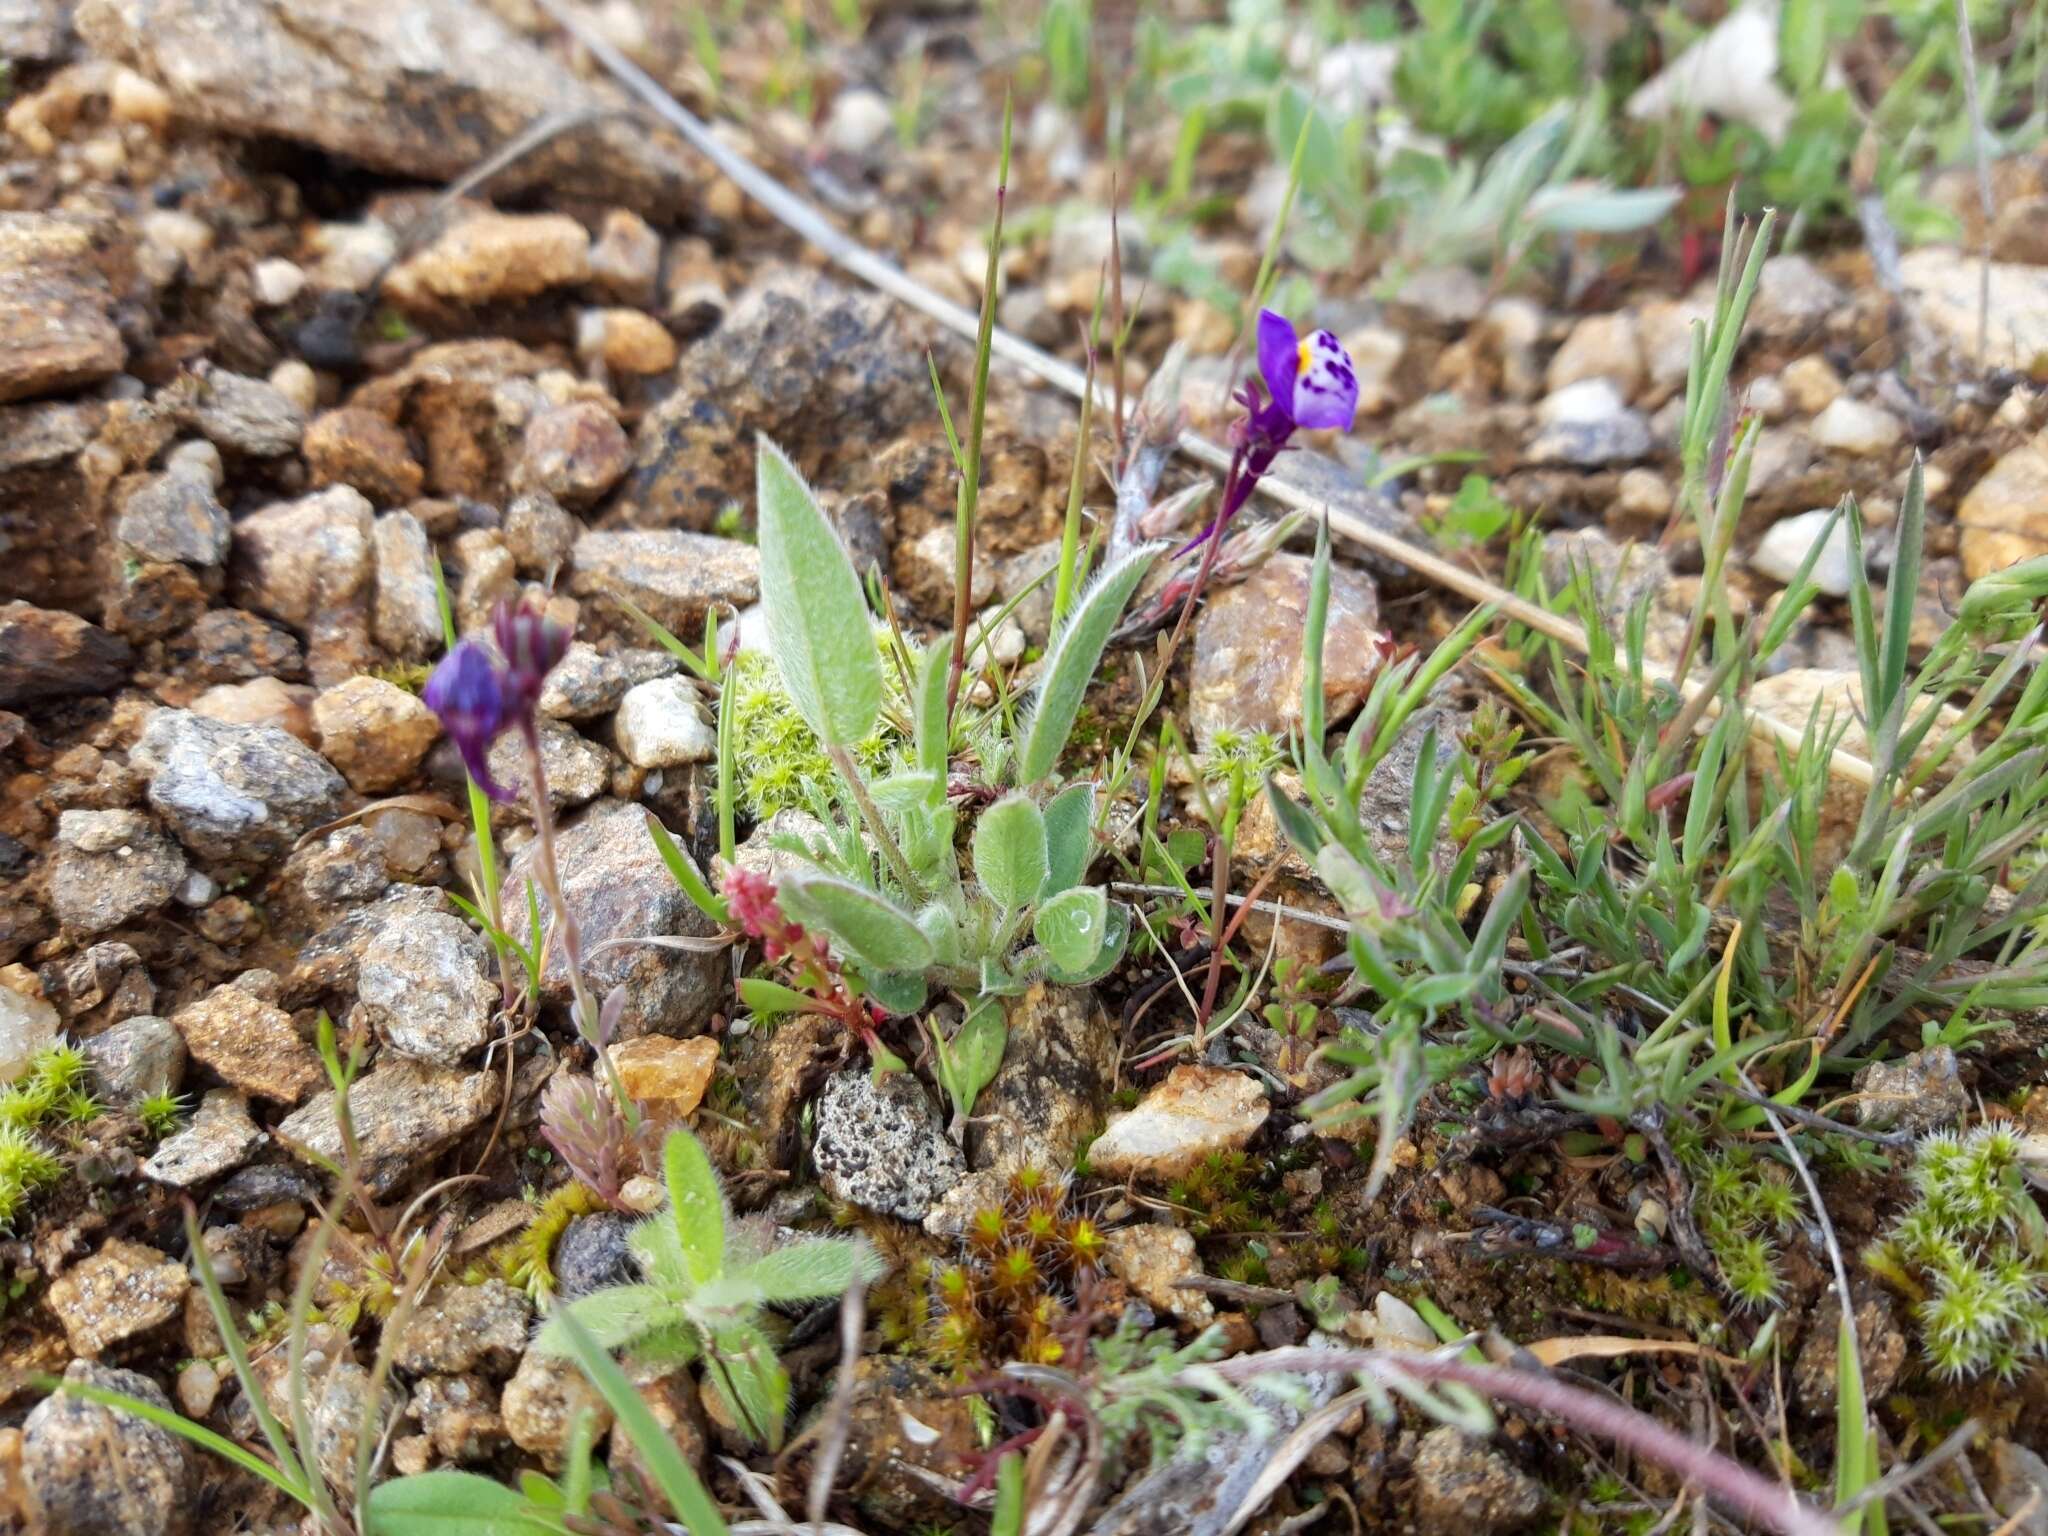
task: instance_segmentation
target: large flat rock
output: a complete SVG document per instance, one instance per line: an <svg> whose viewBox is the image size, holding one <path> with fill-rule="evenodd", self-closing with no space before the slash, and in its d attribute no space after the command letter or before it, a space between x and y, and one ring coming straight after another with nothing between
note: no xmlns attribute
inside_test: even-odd
<svg viewBox="0 0 2048 1536"><path fill-rule="evenodd" d="M94 52L129 64L167 89L178 117L228 132L303 142L373 168L431 181L451 180L542 116L608 104L593 88L482 5L456 0L364 4L354 0L83 0L75 14L78 31ZM612 119L566 132L491 180L491 191L502 196L543 185L569 195L619 201L651 214L672 215L686 203L685 161L638 124Z"/></svg>

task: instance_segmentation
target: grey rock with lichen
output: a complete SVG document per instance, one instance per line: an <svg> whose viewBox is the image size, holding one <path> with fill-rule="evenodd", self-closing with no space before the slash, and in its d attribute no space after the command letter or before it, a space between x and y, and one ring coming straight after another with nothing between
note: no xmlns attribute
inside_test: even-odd
<svg viewBox="0 0 2048 1536"><path fill-rule="evenodd" d="M153 714L131 754L131 761L149 772L148 800L188 850L205 859L258 863L285 853L302 833L336 813L346 787L339 773L312 749L277 727L232 724L176 709L162 709Z"/></svg>
<svg viewBox="0 0 2048 1536"><path fill-rule="evenodd" d="M21 1469L31 1507L31 1527L53 1536L172 1536L189 1528L190 1461L179 1437L135 1414L56 1391L30 1410L22 1426ZM80 1360L70 1363L64 1379L129 1395L168 1412L171 1405L161 1389L145 1376Z"/></svg>
<svg viewBox="0 0 2048 1536"><path fill-rule="evenodd" d="M1092 989L1036 984L1020 995L1003 1000L1008 1036L1000 1067L976 1103L968 1144L975 1167L1007 1175L1031 1165L1048 1172L1070 1168L1077 1148L1099 1128L1108 1109L1117 1056L1117 1036Z"/></svg>
<svg viewBox="0 0 2048 1536"><path fill-rule="evenodd" d="M355 4L342 0L81 0L75 23L96 56L130 65L165 86L177 117L230 135L312 145L343 160L419 182L449 181L550 113L615 105L568 66L483 5L467 0L418 0L406 5ZM579 198L617 202L663 220L692 205L693 168L642 124L613 120L552 138L492 178L493 194L502 197L549 186Z"/></svg>
<svg viewBox="0 0 2048 1536"><path fill-rule="evenodd" d="M907 1072L891 1073L877 1083L869 1070L862 1068L843 1071L828 1079L816 1102L813 1156L825 1188L831 1197L907 1221L921 1222L938 1199L964 1176L967 1168L959 1150L945 1134L937 1111L915 1077Z"/></svg>
<svg viewBox="0 0 2048 1536"><path fill-rule="evenodd" d="M363 949L357 971L358 1006L364 1019L392 1049L417 1058L452 1065L482 1046L488 1038L499 991L488 978L488 953L480 936L462 919L449 913L408 913L384 924Z"/></svg>
<svg viewBox="0 0 2048 1536"><path fill-rule="evenodd" d="M1960 1117L1970 1106L1970 1093L1961 1080L1957 1055L1951 1046L1939 1045L1907 1055L1894 1062L1874 1062L1854 1077L1859 1125L1881 1125L1918 1134L1937 1130Z"/></svg>
<svg viewBox="0 0 2048 1536"><path fill-rule="evenodd" d="M863 455L904 427L930 420L930 387L921 349L897 308L881 297L817 271L786 266L766 269L735 299L722 324L683 356L671 395L645 414L635 434L635 463L619 494L625 521L639 528L710 528L726 502L752 495L755 433L763 431L814 477L843 455Z"/></svg>
<svg viewBox="0 0 2048 1536"><path fill-rule="evenodd" d="M208 1092L188 1125L163 1140L142 1168L146 1178L181 1189L189 1189L232 1171L246 1161L266 1139L249 1114L246 1100L232 1090L220 1089Z"/></svg>
<svg viewBox="0 0 2048 1536"><path fill-rule="evenodd" d="M643 683L675 673L680 663L664 652L644 649L627 649L605 654L585 642L572 642L560 663L547 676L538 702L539 712L547 717L575 721L591 719L614 712L631 689Z"/></svg>
<svg viewBox="0 0 2048 1536"><path fill-rule="evenodd" d="M305 416L296 403L269 382L215 369L202 379L193 413L196 426L217 446L255 457L275 457L297 450L304 432Z"/></svg>
<svg viewBox="0 0 2048 1536"><path fill-rule="evenodd" d="M652 1033L681 1037L698 1032L720 1002L725 955L634 941L650 938L710 939L716 930L682 892L664 864L647 828L648 812L620 800L602 800L559 831L557 854L563 895L579 925L586 958L584 972L587 983L600 999L621 986L626 990L617 1032L622 1040ZM504 897L508 910L525 911L528 883L539 893L538 850L530 845L517 857L505 881ZM557 944L542 979L549 998L565 1003L571 995L566 960Z"/></svg>
<svg viewBox="0 0 2048 1536"><path fill-rule="evenodd" d="M452 1374L476 1370L498 1377L511 1373L528 1341L532 1308L525 1297L500 1279L492 1278L477 1286L443 1282L426 1296L408 1322L394 1352L394 1365L413 1374Z"/></svg>
<svg viewBox="0 0 2048 1536"><path fill-rule="evenodd" d="M116 541L126 551L143 560L181 563L206 568L217 567L225 560L232 541L229 515L216 497L212 486L198 475L167 473L155 476L129 495L113 528Z"/></svg>
<svg viewBox="0 0 2048 1536"><path fill-rule="evenodd" d="M187 1056L182 1036L167 1018L145 1014L124 1019L80 1044L91 1065L99 1094L113 1103L130 1106L149 1096L175 1092L184 1077Z"/></svg>
<svg viewBox="0 0 2048 1536"><path fill-rule="evenodd" d="M628 1241L634 1222L618 1212L601 1211L573 1219L562 1231L550 1260L561 1296L572 1299L609 1286L631 1283L638 1273Z"/></svg>
<svg viewBox="0 0 2048 1536"><path fill-rule="evenodd" d="M394 1055L383 1058L352 1086L348 1105L364 1167L364 1181L374 1194L387 1194L460 1137L482 1124L499 1102L501 1077L489 1072L468 1073ZM334 1095L330 1090L291 1114L277 1126L276 1136L305 1161L335 1163L344 1154Z"/></svg>
<svg viewBox="0 0 2048 1536"><path fill-rule="evenodd" d="M1484 1536L1522 1529L1536 1521L1548 1505L1548 1496L1541 1484L1515 1466L1501 1451L1455 1427L1444 1424L1425 1435L1414 1463L1417 1510L1421 1529L1431 1536Z"/></svg>
<svg viewBox="0 0 2048 1536"><path fill-rule="evenodd" d="M169 904L189 872L183 853L147 814L131 810L66 810L60 814L56 849L49 880L50 903L66 930L89 935L109 931Z"/></svg>

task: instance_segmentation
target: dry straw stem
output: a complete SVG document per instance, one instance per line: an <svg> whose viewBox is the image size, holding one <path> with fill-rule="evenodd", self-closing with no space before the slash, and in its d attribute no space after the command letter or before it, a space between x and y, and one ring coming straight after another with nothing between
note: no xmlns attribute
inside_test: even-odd
<svg viewBox="0 0 2048 1536"><path fill-rule="evenodd" d="M537 2L635 96L736 185L792 231L812 243L835 264L908 307L930 317L966 340L977 338L980 316L931 292L888 261L848 237L810 203L796 195L718 138L659 84L558 0ZM1477 603L1493 605L1501 614L1584 655L1589 645L1582 625L1528 602L1486 578L1346 513L1331 510L1305 491L1269 477L1258 483L1258 492L1285 507L1327 517L1333 532L1360 548L1407 567L1437 585ZM1090 388L1084 372L998 327L990 333L991 352L1079 400ZM1183 431L1176 442L1183 455L1210 468L1227 472L1232 458L1229 450L1192 431ZM1799 751L1804 730L1770 716L1751 712L1747 726L1752 735ZM1829 761L1833 774L1868 788L1875 778L1869 761L1837 748ZM1645 661L1642 669L1649 680L1670 683L1670 673ZM1097 406L1110 407L1104 384L1097 382ZM1679 691L1689 701L1701 690L1688 682ZM1719 700L1708 699L1707 713L1717 712Z"/></svg>

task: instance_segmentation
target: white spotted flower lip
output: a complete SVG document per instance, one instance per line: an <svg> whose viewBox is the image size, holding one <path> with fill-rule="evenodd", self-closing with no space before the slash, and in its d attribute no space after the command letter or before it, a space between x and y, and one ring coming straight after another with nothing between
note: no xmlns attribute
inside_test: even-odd
<svg viewBox="0 0 2048 1536"><path fill-rule="evenodd" d="M1356 418L1358 386L1354 365L1338 339L1328 330L1317 330L1302 338L1285 317L1269 309L1261 311L1258 324L1258 354L1260 369L1273 403L1291 425L1302 429L1351 428Z"/></svg>

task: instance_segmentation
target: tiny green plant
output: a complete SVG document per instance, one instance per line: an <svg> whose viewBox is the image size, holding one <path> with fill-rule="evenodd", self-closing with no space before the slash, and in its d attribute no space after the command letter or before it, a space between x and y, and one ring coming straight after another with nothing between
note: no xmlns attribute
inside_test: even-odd
<svg viewBox="0 0 2048 1536"><path fill-rule="evenodd" d="M1282 827L1329 887L1351 920L1348 947L1357 975L1377 993L1379 1030L1370 1037L1356 1032L1327 1049L1330 1060L1353 1069L1349 1078L1312 1098L1305 1107L1312 1114L1339 1120L1375 1112L1380 1132L1369 1187L1376 1191L1387 1174L1394 1145L1430 1085L1451 1063L1426 1061L1424 1037L1447 1012L1459 1009L1472 1027L1461 1049L1469 1060L1511 1041L1502 961L1530 888L1526 868L1511 874L1473 934L1463 928L1464 896L1482 857L1505 840L1513 825L1503 820L1476 827L1446 862L1437 858L1438 839L1462 780L1438 758L1434 726L1425 735L1412 790L1408 858L1392 860L1376 847L1358 809L1365 782L1439 681L1473 644L1488 616L1483 610L1447 637L1427 660L1409 656L1382 670L1334 759L1325 751L1322 659L1329 593L1330 542L1326 525L1319 534L1303 641L1302 729L1296 760L1306 803L1269 779L1268 796Z"/></svg>
<svg viewBox="0 0 2048 1536"><path fill-rule="evenodd" d="M82 1050L61 1042L35 1053L20 1079L0 1091L0 1230L10 1230L31 1196L60 1182L66 1165L48 1139L53 1132L91 1121L100 1111L87 1086L89 1067Z"/></svg>
<svg viewBox="0 0 2048 1536"><path fill-rule="evenodd" d="M1129 920L1100 887L1083 883L1094 850L1095 784L1055 782L1060 758L1112 630L1157 551L1147 546L1105 566L1078 598L1049 648L1036 694L1008 725L985 716L969 722L983 779L970 793L983 806L974 818L966 874L955 851L949 651L942 639L911 657L910 745L885 777L870 779L852 750L873 733L885 695L879 654L843 638L870 631L869 611L849 558L795 467L765 439L758 459L762 597L772 656L792 703L835 770L840 800L825 838L763 889L745 889L743 928L804 969L798 989L752 990L755 1007L795 1007L829 985L887 1015L918 1011L936 988L955 992L965 1003L963 1035L938 1038L943 1080L963 1115L1001 1055L1000 1014L980 1005L1043 978L1076 984L1102 975L1122 953ZM868 1036L856 1013L840 1008L849 1023Z"/></svg>
<svg viewBox="0 0 2048 1536"><path fill-rule="evenodd" d="M170 1135L178 1129L190 1109L190 1097L165 1091L147 1095L137 1103L136 1112L147 1134L154 1140L160 1140Z"/></svg>
<svg viewBox="0 0 2048 1536"><path fill-rule="evenodd" d="M1915 1198L1881 1241L1865 1254L1868 1265L1912 1298L1923 1352L1936 1374L1953 1380L1990 1374L2009 1382L2048 1352L2048 1225L2027 1186L2028 1140L2012 1126L1994 1123L1965 1134L1935 1133L1917 1144L1911 1174Z"/></svg>
<svg viewBox="0 0 2048 1536"><path fill-rule="evenodd" d="M538 1346L553 1353L577 1353L578 1334L604 1351L626 1350L643 1363L671 1367L701 1360L713 1390L751 1437L779 1449L788 1406L789 1384L758 1314L765 1305L832 1297L880 1277L879 1259L864 1243L838 1238L801 1238L770 1248L730 1217L718 1178L702 1145L688 1131L676 1130L664 1141L663 1164L669 1207L636 1225L629 1240L642 1281L601 1290L558 1307L539 1335Z"/></svg>

